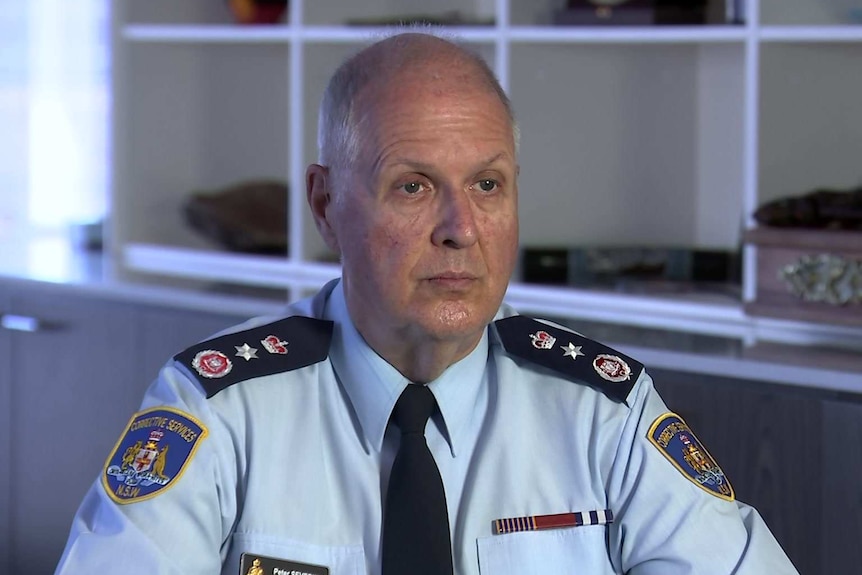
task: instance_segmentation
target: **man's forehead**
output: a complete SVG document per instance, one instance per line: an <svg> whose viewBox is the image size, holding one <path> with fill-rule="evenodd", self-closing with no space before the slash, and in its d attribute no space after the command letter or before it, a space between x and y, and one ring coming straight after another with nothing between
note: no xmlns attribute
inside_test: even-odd
<svg viewBox="0 0 862 575"><path fill-rule="evenodd" d="M506 123L511 123L505 105L496 91L478 75L460 71L444 70L437 66L420 68L388 75L368 84L355 96L353 108L354 118L361 120L366 119L376 124L398 113L411 113L419 115L445 114L454 111L461 111L474 107L478 113L491 114L499 113Z"/></svg>
<svg viewBox="0 0 862 575"><path fill-rule="evenodd" d="M409 150L405 153L400 153L389 156L382 156L379 160L378 169L388 170L393 169L397 170L406 169L410 171L425 173L435 173L440 167L434 159L419 153L411 154ZM487 169L511 169L515 163L511 153L507 149L493 154L474 158L466 157L459 157L463 166L472 173ZM451 163L447 162L446 167L452 167Z"/></svg>
<svg viewBox="0 0 862 575"><path fill-rule="evenodd" d="M403 89L408 89L415 86L421 86L423 90L432 91L440 95L459 91L472 90L494 92L484 81L475 63L459 59L440 58L442 59L421 61L409 66L402 66L381 70L365 83L355 95L355 100L372 99L382 93L390 93Z"/></svg>

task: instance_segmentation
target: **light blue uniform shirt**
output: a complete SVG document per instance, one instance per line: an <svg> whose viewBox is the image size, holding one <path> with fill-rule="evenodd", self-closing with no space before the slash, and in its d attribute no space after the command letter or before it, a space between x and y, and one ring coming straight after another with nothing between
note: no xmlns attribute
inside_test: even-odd
<svg viewBox="0 0 862 575"><path fill-rule="evenodd" d="M493 324L474 351L428 384L440 407L426 428L427 441L442 475L446 493L456 573L466 575L583 573L593 575L791 574L796 572L755 510L741 503L720 498L695 483L647 439L652 424L668 411L645 372L640 372L625 402L616 401L594 388L507 353ZM333 281L313 299L293 305L288 313L334 321L327 359L300 368L248 378L209 397L189 365L169 362L147 393L141 409L170 408L206 430L199 437L185 436L196 448L185 458L183 468L149 496L119 500L103 477L92 487L79 509L57 573L238 574L243 553L327 567L331 575L380 574L382 510L389 470L398 444L397 432L387 428L392 407L408 381L366 345L349 319L340 285ZM498 519L611 510L613 523L494 535L491 522ZM268 325L272 318L253 320L237 329L234 350L223 349L237 375L258 359L241 349L245 342L261 354L257 340L242 341L246 330ZM289 349L299 343L303 333L271 334ZM497 318L516 315L504 305Z"/></svg>

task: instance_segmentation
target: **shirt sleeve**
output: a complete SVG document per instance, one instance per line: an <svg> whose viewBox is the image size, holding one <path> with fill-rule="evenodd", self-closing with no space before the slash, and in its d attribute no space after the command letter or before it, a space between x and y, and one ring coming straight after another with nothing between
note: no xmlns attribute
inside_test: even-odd
<svg viewBox="0 0 862 575"><path fill-rule="evenodd" d="M680 417L670 412L654 388L651 378L644 371L629 398L631 412L623 427L608 486L609 503L615 511L615 521L610 531L609 546L618 572L634 575L770 574L774 575L797 574L796 570L756 510L736 499L720 468Z"/></svg>
<svg viewBox="0 0 862 575"><path fill-rule="evenodd" d="M200 390L184 373L170 365L165 367L146 393L141 410L133 416L124 434L109 457L101 474L87 493L73 521L70 535L55 574L103 573L184 575L219 573L236 511L236 458L230 434L210 407ZM159 465L154 458L166 445L168 449Z"/></svg>

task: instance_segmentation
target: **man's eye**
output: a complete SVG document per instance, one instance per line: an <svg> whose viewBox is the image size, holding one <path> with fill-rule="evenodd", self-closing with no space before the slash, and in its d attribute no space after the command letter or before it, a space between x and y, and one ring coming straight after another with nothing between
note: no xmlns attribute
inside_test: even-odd
<svg viewBox="0 0 862 575"><path fill-rule="evenodd" d="M497 188L498 184L495 180L489 179L484 179L479 181L475 184L481 191L486 192L494 191Z"/></svg>
<svg viewBox="0 0 862 575"><path fill-rule="evenodd" d="M413 195L419 193L424 187L422 183L418 182L412 182L401 185L401 189L408 194Z"/></svg>

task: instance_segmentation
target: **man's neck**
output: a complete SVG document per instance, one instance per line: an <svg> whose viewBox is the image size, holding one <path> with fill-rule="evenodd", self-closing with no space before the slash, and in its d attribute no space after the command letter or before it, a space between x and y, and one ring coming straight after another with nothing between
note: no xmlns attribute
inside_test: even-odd
<svg viewBox="0 0 862 575"><path fill-rule="evenodd" d="M449 367L466 357L476 348L482 336L481 332L468 339L439 341L426 339L408 345L403 339L399 339L392 345L388 346L366 340L375 351L409 380L415 383L427 383L436 379Z"/></svg>

